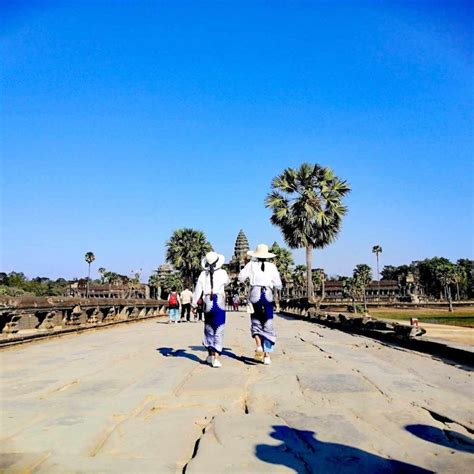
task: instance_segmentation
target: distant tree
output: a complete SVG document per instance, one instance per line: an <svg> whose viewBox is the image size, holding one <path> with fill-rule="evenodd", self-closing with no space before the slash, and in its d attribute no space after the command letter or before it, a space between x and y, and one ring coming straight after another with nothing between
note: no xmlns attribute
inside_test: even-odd
<svg viewBox="0 0 474 474"><path fill-rule="evenodd" d="M292 273L292 277L293 285L296 291L296 296L301 297L303 293L303 289L306 285L306 281L307 269L305 265L296 265Z"/></svg>
<svg viewBox="0 0 474 474"><path fill-rule="evenodd" d="M287 286L290 284L291 278L292 267L294 266L294 262L293 257L291 253L288 249L279 246L277 242L274 242L272 247L268 250L276 255L272 261L276 266L280 274L283 286Z"/></svg>
<svg viewBox="0 0 474 474"><path fill-rule="evenodd" d="M184 288L183 282L179 275L175 273L167 275L166 275L163 280L163 289L165 293L169 293L174 286L178 290L176 291L181 292Z"/></svg>
<svg viewBox="0 0 474 474"><path fill-rule="evenodd" d="M107 271L104 267L100 267L98 270L98 272L100 276L101 284L104 284L105 282L105 275Z"/></svg>
<svg viewBox="0 0 474 474"><path fill-rule="evenodd" d="M364 306L364 309L367 313L366 289L372 280L372 271L369 265L365 264L358 264L353 272L353 277L358 285L361 289L362 293Z"/></svg>
<svg viewBox="0 0 474 474"><path fill-rule="evenodd" d="M379 261L379 254L383 253L382 252L382 247L379 245L374 245L371 252L376 254L377 270L377 281L378 285L377 298L378 300L380 297L380 280Z"/></svg>
<svg viewBox="0 0 474 474"><path fill-rule="evenodd" d="M87 252L85 255L85 260L88 264L88 273L87 282L86 297L90 296L89 295L89 287L90 275L90 271L91 263L95 260L95 256L93 252Z"/></svg>
<svg viewBox="0 0 474 474"><path fill-rule="evenodd" d="M330 168L314 164L303 163L298 169L286 168L282 174L274 178L271 184L273 191L266 196L265 205L272 210L271 222L280 228L286 243L292 248L305 248L307 273L306 280L308 297L313 297L312 266L313 248L322 248L333 242L336 238L341 227L342 219L347 210L342 201L344 196L350 192L350 188L347 182L337 177Z"/></svg>
<svg viewBox="0 0 474 474"><path fill-rule="evenodd" d="M312 273L313 281L313 286L316 288L320 288L321 290L321 301L324 300L325 296L325 283L327 279L327 276L322 268L317 268L319 269L315 269Z"/></svg>
<svg viewBox="0 0 474 474"><path fill-rule="evenodd" d="M464 258L460 259L456 262L459 272L460 297L467 299L471 299L474 298L474 260Z"/></svg>
<svg viewBox="0 0 474 474"><path fill-rule="evenodd" d="M192 287L194 282L197 278L201 270L201 261L205 254L213 249L203 232L190 228L183 228L174 231L170 239L166 244L166 261L172 264L180 275L186 286Z"/></svg>
<svg viewBox="0 0 474 474"><path fill-rule="evenodd" d="M449 311L451 312L453 311L451 285L456 284L457 272L456 267L452 264L444 264L438 266L436 271L436 275L441 285L444 290L445 295L448 302Z"/></svg>
<svg viewBox="0 0 474 474"><path fill-rule="evenodd" d="M357 313L357 309L356 300L360 299L362 295L363 290L361 286L360 281L353 277L343 277L341 281L343 285L342 291L344 296L350 297L352 301L353 309L354 313Z"/></svg>

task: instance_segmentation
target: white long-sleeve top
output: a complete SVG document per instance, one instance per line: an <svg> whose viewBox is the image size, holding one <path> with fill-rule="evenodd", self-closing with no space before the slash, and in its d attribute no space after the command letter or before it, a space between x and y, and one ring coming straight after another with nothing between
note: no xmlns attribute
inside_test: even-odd
<svg viewBox="0 0 474 474"><path fill-rule="evenodd" d="M238 276L239 281L243 283L249 277L251 287L254 286L266 287L270 289L280 289L282 285L281 279L278 271L275 265L271 262L265 261L265 271L261 271L261 262L257 261L252 261L247 263Z"/></svg>
<svg viewBox="0 0 474 474"><path fill-rule="evenodd" d="M200 275L196 284L193 296L193 306L195 306L202 294L205 301L207 300L206 295L208 297L211 293L211 289L210 274L208 270L203 270ZM217 295L221 297L225 302L225 287L230 281L230 280L226 271L222 269L218 269L214 271L213 278L213 284L212 293Z"/></svg>

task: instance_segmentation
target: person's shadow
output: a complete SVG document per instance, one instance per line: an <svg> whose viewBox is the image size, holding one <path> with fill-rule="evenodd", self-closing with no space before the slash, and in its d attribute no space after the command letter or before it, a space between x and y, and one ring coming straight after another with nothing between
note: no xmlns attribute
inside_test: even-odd
<svg viewBox="0 0 474 474"><path fill-rule="evenodd" d="M195 354L189 353L184 349L174 349L170 347L161 347L156 349L162 356L167 357L179 357L188 359L201 364L206 364L206 361L201 359L197 356Z"/></svg>
<svg viewBox="0 0 474 474"><path fill-rule="evenodd" d="M254 359L241 355L237 355L231 351L231 348L225 347L224 347L222 351L221 355L242 362L247 365L255 365L257 364ZM190 349L194 351L207 351L206 347L200 346L196 346L192 345L194 346L189 346Z"/></svg>
<svg viewBox="0 0 474 474"><path fill-rule="evenodd" d="M470 438L460 433L446 429L441 429L432 426L419 424L408 425L404 428L413 435L426 441L457 450L474 454L474 441Z"/></svg>
<svg viewBox="0 0 474 474"><path fill-rule="evenodd" d="M362 472L377 473L411 473L420 474L434 472L411 464L375 455L354 447L336 443L318 441L313 431L299 430L282 425L272 426L273 432L269 435L282 443L278 445L270 445L260 444L256 446L255 453L258 459L267 463L286 466L292 469L297 473L328 472L347 473L358 473Z"/></svg>

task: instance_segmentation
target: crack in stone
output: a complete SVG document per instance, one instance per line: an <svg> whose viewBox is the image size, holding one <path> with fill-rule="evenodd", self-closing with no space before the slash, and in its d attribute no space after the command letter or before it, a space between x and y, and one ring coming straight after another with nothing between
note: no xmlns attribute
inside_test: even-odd
<svg viewBox="0 0 474 474"><path fill-rule="evenodd" d="M360 371L361 370L355 369L351 369L355 372L359 374L362 378L376 389L381 395L385 397L390 401L394 400L387 394L375 383L369 378Z"/></svg>
<svg viewBox="0 0 474 474"><path fill-rule="evenodd" d="M423 406L420 406L415 403L413 403L413 405L423 409L428 412L433 419L444 424L449 426L449 424L455 424L467 430L470 434L474 434L474 429L471 428L465 424L459 422L451 419L434 411Z"/></svg>
<svg viewBox="0 0 474 474"><path fill-rule="evenodd" d="M202 439L205 434L207 429L213 421L214 419L214 415L210 420L202 429L201 435L199 437L195 442L193 450L191 457L183 467L182 472L182 474L185 474L188 466L191 461L191 460L195 458L198 452L200 443Z"/></svg>
<svg viewBox="0 0 474 474"><path fill-rule="evenodd" d="M311 444L307 442L301 434L294 428L279 414L275 414L276 417L281 419L291 431L292 433L302 445L304 449L308 451L312 454L316 452ZM286 443L284 447L287 452L292 454L295 458L303 464L305 474L313 474L314 470L312 468L311 464L307 461L302 453L297 451L293 449Z"/></svg>

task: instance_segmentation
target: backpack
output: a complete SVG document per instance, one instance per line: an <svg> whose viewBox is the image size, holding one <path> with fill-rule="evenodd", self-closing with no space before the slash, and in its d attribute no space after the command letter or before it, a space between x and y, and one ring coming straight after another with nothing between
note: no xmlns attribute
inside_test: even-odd
<svg viewBox="0 0 474 474"><path fill-rule="evenodd" d="M176 308L178 307L177 294L175 293L171 293L169 299L169 307L172 308Z"/></svg>

